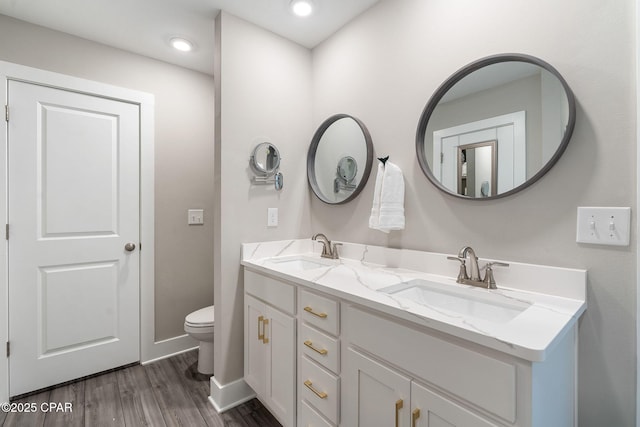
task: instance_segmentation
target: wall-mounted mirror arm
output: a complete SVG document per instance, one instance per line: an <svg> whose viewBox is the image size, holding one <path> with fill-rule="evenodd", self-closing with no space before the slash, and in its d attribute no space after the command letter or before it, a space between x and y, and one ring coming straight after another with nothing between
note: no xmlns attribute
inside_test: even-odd
<svg viewBox="0 0 640 427"><path fill-rule="evenodd" d="M334 193L337 193L341 191L353 191L358 187L354 184L345 183L336 178L334 181Z"/></svg>
<svg viewBox="0 0 640 427"><path fill-rule="evenodd" d="M277 172L276 174L270 177L256 176L252 177L252 183L256 185L268 185L273 184L276 190L281 190L283 186L283 175L281 172Z"/></svg>

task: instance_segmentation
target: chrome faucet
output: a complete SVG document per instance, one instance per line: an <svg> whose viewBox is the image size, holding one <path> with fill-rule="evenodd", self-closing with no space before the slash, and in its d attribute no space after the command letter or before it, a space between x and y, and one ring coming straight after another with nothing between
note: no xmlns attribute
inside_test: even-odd
<svg viewBox="0 0 640 427"><path fill-rule="evenodd" d="M322 254L321 252L321 257L333 259L338 259L339 257L337 249L337 245L342 245L342 243L332 243L323 233L318 233L311 237L313 241L319 240L323 245Z"/></svg>
<svg viewBox="0 0 640 427"><path fill-rule="evenodd" d="M493 266L499 266L508 267L510 264L499 262L488 262L482 269L486 270L484 279L480 277L480 270L477 257L474 250L468 246L464 246L459 252L457 257L448 256L447 259L460 261L460 268L456 283L465 284L492 289L497 289L495 280L493 274ZM466 264L467 256L469 260L470 276L467 272Z"/></svg>

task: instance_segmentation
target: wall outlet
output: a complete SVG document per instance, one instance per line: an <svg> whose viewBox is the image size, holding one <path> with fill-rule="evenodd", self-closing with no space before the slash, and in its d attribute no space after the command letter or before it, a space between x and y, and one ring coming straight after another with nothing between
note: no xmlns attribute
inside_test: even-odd
<svg viewBox="0 0 640 427"><path fill-rule="evenodd" d="M578 207L577 216L577 234L576 241L581 243L622 246L628 246L630 239L630 227L631 209L628 207Z"/></svg>
<svg viewBox="0 0 640 427"><path fill-rule="evenodd" d="M268 208L267 226L270 227L277 227L278 225L278 208Z"/></svg>
<svg viewBox="0 0 640 427"><path fill-rule="evenodd" d="M188 225L203 225L204 223L204 210L202 209L189 209L188 212Z"/></svg>

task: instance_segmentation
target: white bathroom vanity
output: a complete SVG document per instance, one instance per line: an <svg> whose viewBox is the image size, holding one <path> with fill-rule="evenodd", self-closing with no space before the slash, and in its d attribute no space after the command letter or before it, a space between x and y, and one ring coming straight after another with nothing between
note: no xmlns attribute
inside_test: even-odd
<svg viewBox="0 0 640 427"><path fill-rule="evenodd" d="M442 254L342 243L339 260L321 258L322 244L308 240L243 244L245 320L245 381L285 427L330 426L360 427L382 426L576 426L577 340L578 319L586 308L586 271L581 270L515 263L493 270L498 288L492 290L455 283L459 266ZM480 259L481 265L494 260Z"/></svg>

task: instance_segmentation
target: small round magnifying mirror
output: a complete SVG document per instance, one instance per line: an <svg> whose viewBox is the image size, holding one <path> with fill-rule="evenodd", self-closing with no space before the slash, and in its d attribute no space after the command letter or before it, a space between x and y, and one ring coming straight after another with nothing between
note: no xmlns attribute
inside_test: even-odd
<svg viewBox="0 0 640 427"><path fill-rule="evenodd" d="M356 160L350 156L346 156L341 158L338 164L337 169L338 176L346 183L350 183L356 176L358 168Z"/></svg>
<svg viewBox="0 0 640 427"><path fill-rule="evenodd" d="M334 180L334 193L338 193L342 190L350 192L354 191L356 188L356 184L355 179L358 171L357 162L352 156L343 156L338 163L336 173L336 177Z"/></svg>
<svg viewBox="0 0 640 427"><path fill-rule="evenodd" d="M251 156L250 164L255 173L264 176L271 176L275 174L279 167L281 158L278 149L272 143L264 142L259 144L255 147Z"/></svg>

